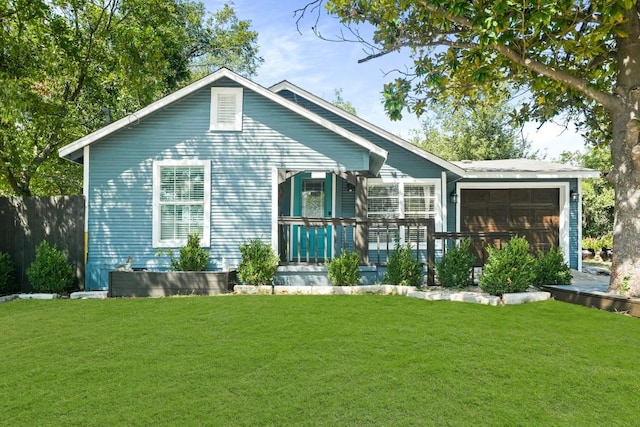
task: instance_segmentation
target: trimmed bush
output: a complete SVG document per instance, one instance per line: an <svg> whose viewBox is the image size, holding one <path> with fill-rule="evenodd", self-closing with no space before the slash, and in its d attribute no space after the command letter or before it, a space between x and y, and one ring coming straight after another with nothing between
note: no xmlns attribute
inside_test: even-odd
<svg viewBox="0 0 640 427"><path fill-rule="evenodd" d="M156 256L167 255L170 257L170 271L205 271L208 264L209 252L200 246L200 242L199 233L196 232L188 236L186 245L179 250L179 257L175 258L173 251L170 249L161 249L156 252Z"/></svg>
<svg viewBox="0 0 640 427"><path fill-rule="evenodd" d="M63 252L57 249L55 245L51 246L48 242L42 241L36 248L36 258L25 272L34 290L38 292L57 293L62 293L69 292L72 288L74 280L74 273L72 267L68 262Z"/></svg>
<svg viewBox="0 0 640 427"><path fill-rule="evenodd" d="M275 276L279 261L279 258L269 243L265 243L260 239L254 239L246 242L240 246L240 250L242 258L237 270L238 276L240 280L243 284L259 286L262 285L271 285Z"/></svg>
<svg viewBox="0 0 640 427"><path fill-rule="evenodd" d="M470 277L470 272L476 259L470 251L471 239L464 239L457 244L454 248L446 253L442 258L440 262L436 263L436 273L441 286L448 288L463 288L469 285Z"/></svg>
<svg viewBox="0 0 640 427"><path fill-rule="evenodd" d="M422 275L423 269L421 264L415 260L411 247L408 243L407 245L397 245L394 251L390 254L387 265L387 271L384 276L383 282L393 285L414 286L419 287L422 283Z"/></svg>
<svg viewBox="0 0 640 427"><path fill-rule="evenodd" d="M172 270L179 271L205 271L207 266L209 257L209 251L203 249L200 245L199 233L195 233L188 236L187 244L180 249L180 254L178 259L171 258Z"/></svg>
<svg viewBox="0 0 640 427"><path fill-rule="evenodd" d="M480 288L484 291L492 295L501 296L506 293L525 292L533 281L533 270L535 263L535 258L529 252L530 248L529 244L525 238L519 237L513 237L502 250L490 245L487 249L489 256L479 281Z"/></svg>
<svg viewBox="0 0 640 427"><path fill-rule="evenodd" d="M9 254L4 252L0 252L0 295L6 295L15 293L19 291L17 284L15 280L15 266Z"/></svg>
<svg viewBox="0 0 640 427"><path fill-rule="evenodd" d="M548 252L538 251L535 264L534 263L533 285L538 288L545 285L570 285L572 280L571 270L565 261L562 251L556 247L552 247Z"/></svg>
<svg viewBox="0 0 640 427"><path fill-rule="evenodd" d="M328 265L328 277L335 286L353 286L357 285L361 275L358 268L359 262L359 257L357 253L345 251L337 258L330 261Z"/></svg>

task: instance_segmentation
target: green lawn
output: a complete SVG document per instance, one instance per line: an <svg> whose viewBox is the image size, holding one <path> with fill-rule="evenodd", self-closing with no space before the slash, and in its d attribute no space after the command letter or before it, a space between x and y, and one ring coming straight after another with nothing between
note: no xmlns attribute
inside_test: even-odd
<svg viewBox="0 0 640 427"><path fill-rule="evenodd" d="M640 319L553 301L503 307L380 296L228 296L154 299L19 301L0 304L0 425L438 425L581 425L632 425L638 422L638 397L640 393Z"/></svg>

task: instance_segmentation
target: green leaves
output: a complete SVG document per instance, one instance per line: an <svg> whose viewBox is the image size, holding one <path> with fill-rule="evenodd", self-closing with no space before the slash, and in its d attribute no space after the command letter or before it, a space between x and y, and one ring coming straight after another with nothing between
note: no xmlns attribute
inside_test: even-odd
<svg viewBox="0 0 640 427"><path fill-rule="evenodd" d="M81 192L81 169L57 159L57 149L104 125L108 115L112 122L152 102L220 66L226 66L247 75L253 75L262 60L258 55L257 34L250 30L249 22L238 19L230 6L225 6L216 14L208 17L202 4L184 0L130 0L123 2L107 2L92 0L63 1L17 0L0 4L0 119L0 194L33 195L72 194ZM194 60L198 68L194 74Z"/></svg>

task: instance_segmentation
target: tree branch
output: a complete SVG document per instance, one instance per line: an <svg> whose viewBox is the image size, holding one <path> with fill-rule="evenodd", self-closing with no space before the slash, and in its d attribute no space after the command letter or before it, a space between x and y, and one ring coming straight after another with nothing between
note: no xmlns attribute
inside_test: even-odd
<svg viewBox="0 0 640 427"><path fill-rule="evenodd" d="M487 46L496 51L518 65L542 75L563 83L602 105L610 111L614 112L622 107L622 102L617 96L597 90L590 86L589 81L575 76L565 71L552 68L540 62L527 57L524 52L518 52L505 45L497 44ZM465 17L455 16L440 8L432 5L424 0L420 0L421 5L430 12L461 26L470 29L474 29L472 21Z"/></svg>

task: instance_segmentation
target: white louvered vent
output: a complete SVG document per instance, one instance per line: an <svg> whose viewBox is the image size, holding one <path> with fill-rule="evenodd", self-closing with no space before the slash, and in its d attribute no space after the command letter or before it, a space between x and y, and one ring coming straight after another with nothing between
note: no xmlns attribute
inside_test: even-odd
<svg viewBox="0 0 640 427"><path fill-rule="evenodd" d="M211 117L210 130L237 131L242 131L242 108L243 88L213 87L211 99Z"/></svg>

